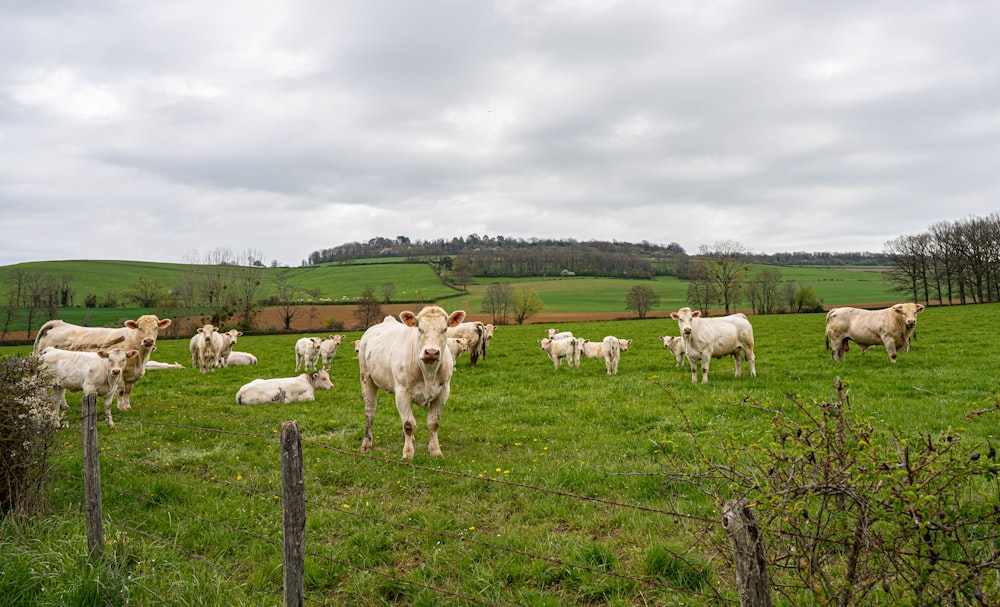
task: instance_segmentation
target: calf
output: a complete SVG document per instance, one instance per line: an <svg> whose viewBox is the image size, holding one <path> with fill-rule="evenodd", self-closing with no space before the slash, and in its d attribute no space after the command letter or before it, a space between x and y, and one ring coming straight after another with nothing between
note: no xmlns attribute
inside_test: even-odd
<svg viewBox="0 0 1000 607"><path fill-rule="evenodd" d="M344 335L331 335L330 337L321 341L319 348L319 353L321 360L321 368L329 370L332 366L332 360L338 349L340 344L344 338Z"/></svg>
<svg viewBox="0 0 1000 607"><path fill-rule="evenodd" d="M135 350L126 351L118 348L93 352L83 352L64 350L52 347L45 347L40 355L44 380L51 388L50 403L54 424L59 425L59 408L66 408L65 391L83 392L85 396L93 394L103 398L106 424L111 428L115 427L111 412L111 404L128 360L139 356L139 351Z"/></svg>
<svg viewBox="0 0 1000 607"><path fill-rule="evenodd" d="M685 348L691 367L693 383L697 383L697 366L700 361L702 370L702 383L708 383L708 374L711 358L719 358L732 355L735 361L735 376L740 377L742 373L743 356L745 355L750 367L752 377L756 377L753 330L751 325L744 314L739 313L717 318L701 318L699 312L686 307L671 313L671 317L678 321L680 332L684 340Z"/></svg>
<svg viewBox="0 0 1000 607"><path fill-rule="evenodd" d="M245 404L289 403L315 400L315 391L332 389L333 385L326 370L322 370L311 373L306 373L293 377L284 378L256 379L241 386L236 396L237 404Z"/></svg>
<svg viewBox="0 0 1000 607"><path fill-rule="evenodd" d="M867 310L849 307L832 308L826 315L826 346L832 353L833 361L843 361L846 352L849 348L849 341L854 341L861 347L862 353L870 346L884 345L891 362L896 363L898 350L910 351L910 339L915 329L917 320L916 316L925 309L923 305L912 303L900 303L880 310Z"/></svg>
<svg viewBox="0 0 1000 607"><path fill-rule="evenodd" d="M295 371L303 370L307 372L311 369L316 369L320 354L319 348L322 342L322 338L312 337L305 337L300 339L296 342L295 349Z"/></svg>
<svg viewBox="0 0 1000 607"><path fill-rule="evenodd" d="M246 365L255 365L259 363L257 357L250 353L238 351L231 351L227 360L227 365L241 366Z"/></svg>
<svg viewBox="0 0 1000 607"><path fill-rule="evenodd" d="M685 354L684 337L676 336L659 336L659 338L662 342L664 347L670 350L674 356L676 362L675 367L680 367L683 361Z"/></svg>
<svg viewBox="0 0 1000 607"><path fill-rule="evenodd" d="M223 340L218 328L210 324L207 324L197 330L188 343L192 361L192 368L198 368L202 374L214 370L219 365L218 360L223 347Z"/></svg>
<svg viewBox="0 0 1000 607"><path fill-rule="evenodd" d="M546 338L537 340L540 345L542 350L546 352L554 364L554 368L558 369L564 358L569 366L579 366L579 345L577 339L573 338L562 339Z"/></svg>
<svg viewBox="0 0 1000 607"><path fill-rule="evenodd" d="M409 311L400 312L400 322L391 316L367 329L360 340L359 351L359 366L361 390L365 405L366 427L361 450L368 453L373 447L373 427L379 390L394 394L404 433L403 459L412 459L414 452L414 434L416 423L412 410L413 403L428 407L427 424L429 435L428 451L431 456L441 456L438 431L440 415L450 395L450 382L454 369L454 360L447 344L447 328L457 326L464 320L465 312L460 309L449 314L437 306L426 306L416 314Z"/></svg>
<svg viewBox="0 0 1000 607"><path fill-rule="evenodd" d="M620 339L614 336L606 336L602 343L607 373L609 375L617 375L621 354L628 351L628 347L632 344L632 339Z"/></svg>
<svg viewBox="0 0 1000 607"><path fill-rule="evenodd" d="M469 350L469 341L463 338L447 337L448 347L451 352L453 357L456 361L462 353Z"/></svg>
<svg viewBox="0 0 1000 607"><path fill-rule="evenodd" d="M449 327L447 331L447 337L464 339L468 344L467 349L469 353L471 367L475 368L480 356L485 354L485 324L476 320L471 322L463 322L454 327Z"/></svg>
<svg viewBox="0 0 1000 607"><path fill-rule="evenodd" d="M236 329L232 329L228 331L220 334L221 338L221 347L217 359L216 367L226 368L229 364L229 356L232 351L233 346L238 343L238 338L244 334Z"/></svg>
<svg viewBox="0 0 1000 607"><path fill-rule="evenodd" d="M554 339L558 340L565 339L573 339L574 337L571 331L565 331L559 332L556 328L551 328L547 330L547 337L550 339Z"/></svg>

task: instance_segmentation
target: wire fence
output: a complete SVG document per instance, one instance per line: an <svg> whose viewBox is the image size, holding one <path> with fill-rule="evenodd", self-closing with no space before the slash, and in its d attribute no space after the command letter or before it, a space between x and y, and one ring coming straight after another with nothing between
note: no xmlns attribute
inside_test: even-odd
<svg viewBox="0 0 1000 607"><path fill-rule="evenodd" d="M285 537L279 539L171 505L155 498L122 488L123 478L98 478L97 494L111 492L137 504L168 512L171 523L176 527L186 520L211 527L244 540L256 542L280 554L284 548L282 563L286 586L250 584L245 577L232 575L224 566L193 550L183 548L173 539L155 534L138 521L128 520L127 514L116 511L111 519L114 524L161 546L175 550L188 559L195 560L253 594L273 600L284 593L286 604L340 604L341 599L322 590L288 589L289 575L303 577L294 569L303 567L302 563L288 562L289 542L325 546L323 541L289 537L287 521L296 506L285 492L226 480L204 468L194 472L180 467L104 452L103 457L127 464L126 468L144 468L159 474L183 477L230 493L235 490L273 505L274 526L279 526L278 520L285 519ZM635 512L647 516L690 521L703 525L719 526L723 521L513 481L434 468L403 461L343 449L316 441L300 439L295 422L286 422L279 436L131 418L133 423L155 427L172 428L194 433L235 435L263 443L284 442L285 426L294 426L295 442L311 453L332 453L364 465L379 463L406 468L422 474L442 476L514 490L550 495L575 503L587 503L610 509ZM696 589L671 584L659 578L574 562L558 555L541 554L452 532L430 529L418 524L400 522L313 499L301 499L303 521L307 514L331 513L384 528L390 527L411 533L467 545L498 555L505 555L607 578L625 581L718 605L737 605L732 589L728 593L711 586ZM364 564L352 562L313 550L302 552L302 557L380 577L392 583L417 588L470 605L494 605L489 600ZM88 405L84 401L84 435L90 429L96 434L95 413L87 420ZM294 459L282 450L281 462L275 460L275 469L281 469L283 476L296 473L287 469L285 460ZM87 538L93 553L100 557L99 539ZM99 510L87 514L98 519L87 526L100 525L103 516ZM88 474L85 466L84 477L64 475L83 482L86 494ZM690 566L685 556L674 551L671 557ZM298 476L302 478L302 457L301 450L297 456Z"/></svg>

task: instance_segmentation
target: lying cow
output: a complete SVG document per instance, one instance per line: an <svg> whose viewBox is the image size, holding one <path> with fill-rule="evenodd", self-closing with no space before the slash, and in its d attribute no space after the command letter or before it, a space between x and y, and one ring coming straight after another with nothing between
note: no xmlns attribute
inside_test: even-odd
<svg viewBox="0 0 1000 607"><path fill-rule="evenodd" d="M412 409L413 404L428 407L427 424L429 435L428 451L431 456L441 456L438 431L440 415L450 395L450 381L455 367L453 358L447 344L447 328L457 326L464 320L465 314L461 309L448 314L439 306L426 306L416 314L407 310L399 314L400 322L391 316L367 329L360 340L359 349L360 384L365 405L366 425L361 451L366 453L373 448L373 427L379 390L394 394L404 433L403 459L411 459L414 454L414 434L416 422Z"/></svg>
<svg viewBox="0 0 1000 607"><path fill-rule="evenodd" d="M146 363L145 367L147 370L166 369L185 369L184 365L177 363L167 363L150 360Z"/></svg>
<svg viewBox="0 0 1000 607"><path fill-rule="evenodd" d="M665 348L669 349L674 356L676 362L675 367L680 367L683 361L685 354L684 337L676 336L658 336Z"/></svg>
<svg viewBox="0 0 1000 607"><path fill-rule="evenodd" d="M915 329L917 320L916 316L925 309L924 305L912 303L899 303L890 307L878 310L869 310L847 307L833 308L826 315L826 346L832 353L833 361L843 361L846 352L849 348L849 341L855 341L864 351L867 347L880 345L884 346L891 362L896 362L898 350L910 351L910 339Z"/></svg>
<svg viewBox="0 0 1000 607"><path fill-rule="evenodd" d="M558 340L565 339L574 339L572 332L568 331L563 331L561 332L554 328L547 329L547 337L550 339L554 339Z"/></svg>
<svg viewBox="0 0 1000 607"><path fill-rule="evenodd" d="M138 358L139 350L123 350L119 348L94 352L83 352L64 350L52 347L45 347L40 355L43 381L51 388L50 403L54 425L59 426L59 410L66 407L65 392L83 392L84 396L97 395L104 400L105 421L108 427L115 427L111 412L111 404L128 360Z"/></svg>
<svg viewBox="0 0 1000 607"><path fill-rule="evenodd" d="M227 359L227 365L235 366L254 365L258 364L258 360L256 356L247 352L237 351L231 351Z"/></svg>
<svg viewBox="0 0 1000 607"><path fill-rule="evenodd" d="M293 377L284 378L256 379L242 386L235 397L238 404L245 404L289 403L315 400L315 391L332 389L333 385L326 370L322 370L311 373L306 373Z"/></svg>
<svg viewBox="0 0 1000 607"><path fill-rule="evenodd" d="M697 369L700 361L702 370L702 383L708 383L708 374L711 358L720 358L732 355L735 361L735 376L740 377L742 373L743 355L750 365L751 376L756 378L753 329L745 315L741 313L715 318L701 318L700 312L685 307L676 312L671 312L671 318L677 320L691 367L693 383L697 383Z"/></svg>
<svg viewBox="0 0 1000 607"><path fill-rule="evenodd" d="M82 327L59 320L51 320L42 325L36 335L32 354L39 355L44 348L50 346L66 350L94 352L100 350L107 350L114 347L127 351L138 350L139 356L128 359L116 391L111 398L112 403L117 396L117 409L122 410L131 410L130 395L135 384L144 376L146 364L155 348L158 331L167 328L171 323L171 319L160 319L154 315L144 315L135 320L127 320L121 328Z"/></svg>
<svg viewBox="0 0 1000 607"><path fill-rule="evenodd" d="M579 344L577 339L573 338L561 339L546 338L537 340L542 350L546 352L554 364L554 368L559 369L564 358L570 367L574 366L579 367Z"/></svg>
<svg viewBox="0 0 1000 607"><path fill-rule="evenodd" d="M311 369L316 370L320 354L320 346L323 340L322 338L312 337L304 337L297 340L295 347L295 371L303 370L307 372Z"/></svg>

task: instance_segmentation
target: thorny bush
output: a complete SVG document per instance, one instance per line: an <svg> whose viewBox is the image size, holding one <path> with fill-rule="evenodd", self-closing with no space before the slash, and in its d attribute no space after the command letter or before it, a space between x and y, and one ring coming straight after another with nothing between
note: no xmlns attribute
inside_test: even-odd
<svg viewBox="0 0 1000 607"><path fill-rule="evenodd" d="M669 483L691 483L721 505L731 499L745 499L756 515L768 562L772 591L779 593L792 605L985 605L1000 605L1000 556L997 549L1000 526L1000 490L996 449L990 443L968 445L957 432L946 431L934 436L905 437L853 411L838 377L834 403L805 402L793 395L788 413L747 399L732 406L752 408L767 416L771 428L749 447L715 429L702 433L687 421L687 431L695 457L673 455L666 475ZM724 538L700 536L700 543L724 542ZM722 545L714 545L711 550L730 554ZM688 420L676 397L673 403Z"/></svg>

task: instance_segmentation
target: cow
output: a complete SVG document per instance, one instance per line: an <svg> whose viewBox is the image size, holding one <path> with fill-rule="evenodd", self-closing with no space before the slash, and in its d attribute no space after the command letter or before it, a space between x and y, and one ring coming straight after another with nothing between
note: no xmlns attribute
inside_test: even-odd
<svg viewBox="0 0 1000 607"><path fill-rule="evenodd" d="M676 336L659 336L659 338L662 342L664 347L670 350L674 356L676 362L675 367L679 367L682 365L685 354L684 337Z"/></svg>
<svg viewBox="0 0 1000 607"><path fill-rule="evenodd" d="M478 321L473 321L469 322L463 322L455 327L450 327L447 331L447 337L464 339L467 341L471 367L475 368L480 356L485 354L485 324Z"/></svg>
<svg viewBox="0 0 1000 607"><path fill-rule="evenodd" d="M469 350L469 343L467 339L463 338L447 337L448 347L451 351L454 360L456 361L462 353Z"/></svg>
<svg viewBox="0 0 1000 607"><path fill-rule="evenodd" d="M614 336L606 336L602 343L607 375L617 375L621 354L628 351L628 347L632 344L632 339L621 339Z"/></svg>
<svg viewBox="0 0 1000 607"><path fill-rule="evenodd" d="M219 359L224 343L223 336L219 333L219 329L211 324L206 324L193 335L189 342L189 349L191 356L192 368L198 368L202 374L214 370L219 366Z"/></svg>
<svg viewBox="0 0 1000 607"><path fill-rule="evenodd" d="M356 356L360 355L359 354L360 346L360 339L356 340L353 340L352 343Z"/></svg>
<svg viewBox="0 0 1000 607"><path fill-rule="evenodd" d="M241 386L236 395L236 402L243 405L254 404L281 403L288 403L315 400L315 390L330 390L334 387L326 370L320 370L309 373L304 373L297 376L284 378L256 379Z"/></svg>
<svg viewBox="0 0 1000 607"><path fill-rule="evenodd" d="M756 377L753 329L745 314L739 313L717 318L701 318L700 312L685 307L670 314L678 323L692 371L692 383L697 383L697 369L700 361L702 372L702 383L708 383L708 374L711 358L720 358L731 355L735 361L735 377L742 376L743 355L749 364L752 377Z"/></svg>
<svg viewBox="0 0 1000 607"><path fill-rule="evenodd" d="M117 409L122 410L131 410L130 395L135 384L144 376L145 366L154 350L159 330L166 329L171 323L171 319L160 319L154 315L142 315L138 319L125 321L124 327L114 328L82 327L59 320L51 320L42 325L36 335L32 352L37 356L46 347L51 346L62 349L78 351L90 351L105 350L115 347L125 350L139 350L139 356L128 359L116 391L111 397L113 403L117 396Z"/></svg>
<svg viewBox="0 0 1000 607"><path fill-rule="evenodd" d="M332 366L332 360L338 349L340 344L344 338L344 335L330 335L330 337L321 341L319 348L319 353L321 360L321 368L329 370Z"/></svg>
<svg viewBox="0 0 1000 607"><path fill-rule="evenodd" d="M558 369L565 358L568 366L579 366L579 344L576 338L564 339L545 338L537 340L540 345L542 350L546 352L554 364L554 368Z"/></svg>
<svg viewBox="0 0 1000 607"><path fill-rule="evenodd" d="M167 369L183 369L186 367L179 363L165 363L152 360L148 360L145 366L146 370Z"/></svg>
<svg viewBox="0 0 1000 607"><path fill-rule="evenodd" d="M295 347L295 371L297 372L301 369L307 372L311 369L316 370L320 354L319 348L324 338L312 337L304 337L297 340Z"/></svg>
<svg viewBox="0 0 1000 607"><path fill-rule="evenodd" d="M560 340L563 339L574 339L572 332L568 331L563 331L561 332L554 328L547 329L547 337L550 339Z"/></svg>
<svg viewBox="0 0 1000 607"><path fill-rule="evenodd" d="M368 452L373 448L372 426L374 421L379 390L394 394L404 433L403 459L412 459L414 454L414 434L416 423L412 409L413 404L428 407L427 424L429 435L428 451L431 456L442 457L438 436L440 415L450 395L450 382L455 367L453 357L447 345L447 328L460 325L466 316L464 310L457 310L449 314L437 306L426 306L416 314L409 311L400 312L399 320L389 317L367 329L362 336L359 345L359 365L361 389L365 405L366 425L361 451Z"/></svg>
<svg viewBox="0 0 1000 607"><path fill-rule="evenodd" d="M833 361L843 361L850 341L856 342L864 352L870 346L884 345L891 362L897 362L897 351L910 351L910 339L915 329L917 320L916 316L925 309L924 305L913 303L898 303L890 307L878 310L866 310L858 308L846 307L835 308L828 311L826 318L826 347L832 351Z"/></svg>
<svg viewBox="0 0 1000 607"><path fill-rule="evenodd" d="M238 343L238 338L244 334L236 329L232 329L228 331L220 334L221 340L221 346L216 365L218 367L224 368L228 366L229 362L229 356L232 351L233 346Z"/></svg>
<svg viewBox="0 0 1000 607"><path fill-rule="evenodd" d="M259 363L257 357L250 353L239 351L231 351L227 359L227 365L241 366L248 365L255 365Z"/></svg>
<svg viewBox="0 0 1000 607"><path fill-rule="evenodd" d="M42 363L42 380L51 388L50 405L54 425L60 426L59 413L60 408L66 408L65 392L83 392L84 396L93 395L101 397L104 402L105 421L108 427L115 428L111 412L111 403L122 377L128 360L138 358L139 350L125 350L118 348L93 352L70 351L48 346L43 349L39 357Z"/></svg>

